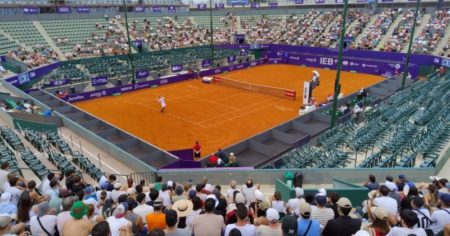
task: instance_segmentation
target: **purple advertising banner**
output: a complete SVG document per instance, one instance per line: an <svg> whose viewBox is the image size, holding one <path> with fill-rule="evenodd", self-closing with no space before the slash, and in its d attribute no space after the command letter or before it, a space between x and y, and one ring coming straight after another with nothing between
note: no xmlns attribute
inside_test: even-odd
<svg viewBox="0 0 450 236"><path fill-rule="evenodd" d="M366 3L368 1L366 0L357 0L357 3Z"/></svg>
<svg viewBox="0 0 450 236"><path fill-rule="evenodd" d="M24 7L23 9L23 13L26 14L38 14L39 12L39 8L37 7Z"/></svg>
<svg viewBox="0 0 450 236"><path fill-rule="evenodd" d="M53 64L52 64L41 67L37 69L26 72L28 75L29 81L32 81L50 72L60 66L60 63L58 62ZM20 85L19 84L18 76L14 76L7 79L5 80L12 85L16 86Z"/></svg>
<svg viewBox="0 0 450 236"><path fill-rule="evenodd" d="M381 0L381 2L394 2L394 0Z"/></svg>
<svg viewBox="0 0 450 236"><path fill-rule="evenodd" d="M155 13L159 13L163 11L162 10L161 7L156 6L152 6L151 8L151 12Z"/></svg>
<svg viewBox="0 0 450 236"><path fill-rule="evenodd" d="M260 8L260 4L258 3L251 3L251 8Z"/></svg>
<svg viewBox="0 0 450 236"><path fill-rule="evenodd" d="M197 4L197 9L202 10L206 10L207 8L207 4Z"/></svg>
<svg viewBox="0 0 450 236"><path fill-rule="evenodd" d="M5 62L5 56L0 56L0 62Z"/></svg>
<svg viewBox="0 0 450 236"><path fill-rule="evenodd" d="M204 59L202 62L202 66L203 68L210 67L212 62L212 60L210 59Z"/></svg>
<svg viewBox="0 0 450 236"><path fill-rule="evenodd" d="M316 5L317 4L321 4L325 3L325 0L315 0Z"/></svg>
<svg viewBox="0 0 450 236"><path fill-rule="evenodd" d="M90 8L86 7L77 7L77 12L80 13L90 13Z"/></svg>
<svg viewBox="0 0 450 236"><path fill-rule="evenodd" d="M269 8L277 8L278 7L278 3L274 2L269 2L268 5Z"/></svg>
<svg viewBox="0 0 450 236"><path fill-rule="evenodd" d="M344 0L335 0L335 3L338 4L343 4L344 2Z"/></svg>
<svg viewBox="0 0 450 236"><path fill-rule="evenodd" d="M215 4L215 8L218 9L224 9L225 7L223 3L217 3L219 4Z"/></svg>
<svg viewBox="0 0 450 236"><path fill-rule="evenodd" d="M132 42L135 47L141 47L142 45L142 41L140 40L136 40L132 41Z"/></svg>
<svg viewBox="0 0 450 236"><path fill-rule="evenodd" d="M172 6L168 6L168 12L176 12L176 7L171 5Z"/></svg>
<svg viewBox="0 0 450 236"><path fill-rule="evenodd" d="M136 74L136 78L139 79L144 79L148 77L149 77L150 74L148 70L140 70L142 71L137 71Z"/></svg>
<svg viewBox="0 0 450 236"><path fill-rule="evenodd" d="M169 77L147 81L140 82L135 84L129 85L120 86L112 88L82 93L76 94L71 94L63 99L69 102L75 102L97 98L108 96L115 94L135 91L140 89L149 88L153 86L163 85L182 81L193 78L196 74L184 74L180 75L176 75ZM218 68L211 69L200 72L200 76L209 76L211 75L229 71L234 69L238 69L257 66L265 63L261 60L252 62Z"/></svg>
<svg viewBox="0 0 450 236"><path fill-rule="evenodd" d="M43 85L43 88L46 88L59 86L69 84L71 83L71 80L69 79L64 79L60 80L57 80L51 81L48 83Z"/></svg>
<svg viewBox="0 0 450 236"><path fill-rule="evenodd" d="M295 4L303 4L304 3L303 0L295 0Z"/></svg>
<svg viewBox="0 0 450 236"><path fill-rule="evenodd" d="M183 65L172 65L171 69L173 73L174 72L179 72L183 70Z"/></svg>
<svg viewBox="0 0 450 236"><path fill-rule="evenodd" d="M108 84L108 80L107 76L98 76L100 77L91 78L91 83L93 87L97 86L104 85Z"/></svg>
<svg viewBox="0 0 450 236"><path fill-rule="evenodd" d="M71 13L71 8L68 6L60 6L56 8L57 12L58 13Z"/></svg>
<svg viewBox="0 0 450 236"><path fill-rule="evenodd" d="M139 13L145 12L145 7L143 6L135 6L134 8L134 12L141 12Z"/></svg>

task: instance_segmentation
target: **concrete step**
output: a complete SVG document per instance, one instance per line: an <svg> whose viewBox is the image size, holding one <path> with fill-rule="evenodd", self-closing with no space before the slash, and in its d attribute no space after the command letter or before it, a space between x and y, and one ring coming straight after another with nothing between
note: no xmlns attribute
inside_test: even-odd
<svg viewBox="0 0 450 236"><path fill-rule="evenodd" d="M402 20L402 16L400 13L394 20L394 22L392 22L385 35L382 35L378 44L375 50L379 51L380 49L385 43L388 38L391 37L394 31L398 26L401 20Z"/></svg>
<svg viewBox="0 0 450 236"><path fill-rule="evenodd" d="M0 30L0 34L2 34L8 39L11 41L12 41L16 43L20 46L30 51L33 49L31 48L30 48L26 45L15 40L10 34L6 32L1 29Z"/></svg>
<svg viewBox="0 0 450 236"><path fill-rule="evenodd" d="M431 17L431 14L424 14L420 21L420 24L418 25L416 25L415 32L414 31L413 39L417 38L418 36L422 31L426 25L430 21ZM408 49L408 44L405 44L401 52L406 53Z"/></svg>

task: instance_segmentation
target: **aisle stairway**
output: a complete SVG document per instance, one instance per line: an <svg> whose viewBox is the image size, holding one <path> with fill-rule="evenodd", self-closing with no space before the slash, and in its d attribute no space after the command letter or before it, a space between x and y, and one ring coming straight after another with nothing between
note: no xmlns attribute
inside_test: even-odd
<svg viewBox="0 0 450 236"><path fill-rule="evenodd" d="M417 38L422 31L424 27L428 24L431 18L431 14L424 14L420 22L420 24L416 24L416 26L414 34L413 39ZM406 44L402 50L402 51L400 52L405 53L408 51L408 44Z"/></svg>
<svg viewBox="0 0 450 236"><path fill-rule="evenodd" d="M380 41L375 49L377 51L379 51L381 47L385 44L386 40L389 39L390 35L391 37L394 31L399 25L402 19L402 14L399 14L394 21L390 26L386 33L387 34L382 35L380 39Z"/></svg>

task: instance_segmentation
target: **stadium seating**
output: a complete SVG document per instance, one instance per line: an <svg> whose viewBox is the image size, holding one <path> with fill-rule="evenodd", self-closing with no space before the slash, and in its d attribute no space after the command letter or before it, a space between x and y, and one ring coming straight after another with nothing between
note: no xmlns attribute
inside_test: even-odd
<svg viewBox="0 0 450 236"><path fill-rule="evenodd" d="M10 51L17 49L17 48L19 45L14 41L12 41L5 37L4 35L0 34L0 54L3 55Z"/></svg>
<svg viewBox="0 0 450 236"><path fill-rule="evenodd" d="M356 159L359 153L365 153L366 157L357 165L364 168L379 167L414 167L423 166L427 167L434 166L441 150L450 139L450 93L450 78L444 79L433 78L428 81L419 81L406 89L390 97L383 103L369 111L365 115L365 121L361 127L350 121L327 131L318 137L317 142L318 147L307 145L291 151L267 168L282 168L331 167L346 166ZM420 154L422 162L417 161Z"/></svg>
<svg viewBox="0 0 450 236"><path fill-rule="evenodd" d="M16 42L24 45L29 48L34 49L45 48L49 46L42 35L40 34L31 21L18 21L16 22L6 22L0 23L0 28L4 31L12 36Z"/></svg>

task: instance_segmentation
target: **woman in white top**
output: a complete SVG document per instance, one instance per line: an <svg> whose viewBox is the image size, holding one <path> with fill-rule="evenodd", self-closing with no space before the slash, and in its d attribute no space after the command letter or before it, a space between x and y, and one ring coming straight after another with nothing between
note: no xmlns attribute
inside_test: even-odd
<svg viewBox="0 0 450 236"><path fill-rule="evenodd" d="M277 191L276 193L275 191L273 198L272 196L271 204L271 208L272 208L276 209L279 213L284 214L286 213L285 202L281 200L281 193Z"/></svg>

